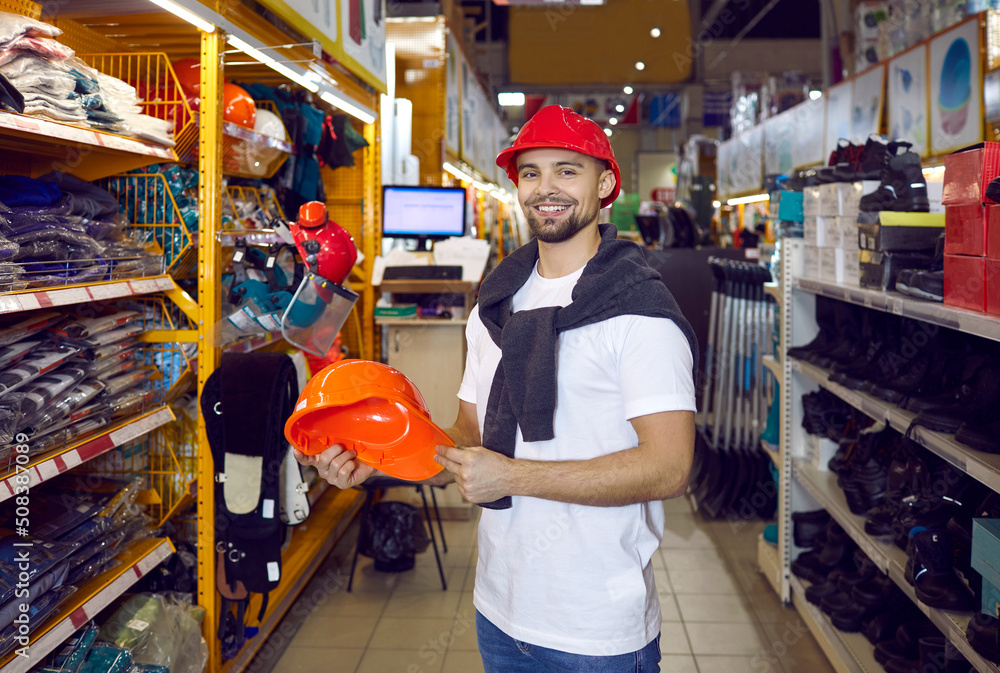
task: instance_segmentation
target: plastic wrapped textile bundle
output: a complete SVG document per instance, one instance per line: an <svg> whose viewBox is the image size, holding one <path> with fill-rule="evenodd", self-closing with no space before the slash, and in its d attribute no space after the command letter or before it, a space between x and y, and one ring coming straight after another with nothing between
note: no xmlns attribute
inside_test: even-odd
<svg viewBox="0 0 1000 673"><path fill-rule="evenodd" d="M99 629L94 622L90 622L79 630L46 660L46 667L54 673L78 673L95 641Z"/></svg>
<svg viewBox="0 0 1000 673"><path fill-rule="evenodd" d="M66 585L48 591L31 604L27 613L29 634L44 624L67 599L76 591L76 587ZM0 632L0 656L5 655L15 649L19 643L18 637L19 629L17 624L12 624Z"/></svg>

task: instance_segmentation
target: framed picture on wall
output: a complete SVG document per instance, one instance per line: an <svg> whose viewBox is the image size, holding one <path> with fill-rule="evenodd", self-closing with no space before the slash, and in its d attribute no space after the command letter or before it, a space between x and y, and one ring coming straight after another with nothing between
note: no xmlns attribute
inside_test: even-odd
<svg viewBox="0 0 1000 673"><path fill-rule="evenodd" d="M856 143L864 143L868 136L873 133L878 133L882 116L885 82L885 65L879 65L857 76L853 81L851 124L849 139Z"/></svg>
<svg viewBox="0 0 1000 673"><path fill-rule="evenodd" d="M979 142L983 140L982 103L982 57L980 53L981 31L978 15L931 40L929 50L930 108L930 145L932 154L943 154Z"/></svg>
<svg viewBox="0 0 1000 673"><path fill-rule="evenodd" d="M928 131L929 123L927 62L928 52L927 45L920 45L895 57L888 62L887 77L888 98L887 102L888 136L890 140L905 140L913 144L913 151L922 156L929 156Z"/></svg>
<svg viewBox="0 0 1000 673"><path fill-rule="evenodd" d="M824 96L827 100L827 109L823 150L823 160L836 149L840 138L851 138L851 122L853 107L853 83L849 81L830 87Z"/></svg>

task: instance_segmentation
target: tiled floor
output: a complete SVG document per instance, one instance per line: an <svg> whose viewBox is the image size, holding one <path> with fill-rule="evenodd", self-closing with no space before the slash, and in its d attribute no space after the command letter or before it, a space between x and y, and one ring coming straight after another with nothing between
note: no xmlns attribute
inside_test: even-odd
<svg viewBox="0 0 1000 673"><path fill-rule="evenodd" d="M418 556L416 569L396 575L374 571L371 560L360 556L352 593L345 592L353 545L353 534L344 537L249 668L250 673L473 673L483 671L477 650L472 595L476 558L475 522L444 522L449 551L443 555L448 591L442 591L432 550ZM661 643L663 673L832 673L832 668L794 609L784 608L756 566L756 545L762 522L706 521L692 510L686 498L665 502L667 521L665 537L653 564L663 612Z"/></svg>

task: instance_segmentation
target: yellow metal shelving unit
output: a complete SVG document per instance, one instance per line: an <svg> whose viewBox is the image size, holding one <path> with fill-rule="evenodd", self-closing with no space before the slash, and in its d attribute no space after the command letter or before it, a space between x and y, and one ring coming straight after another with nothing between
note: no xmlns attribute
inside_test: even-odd
<svg viewBox="0 0 1000 673"><path fill-rule="evenodd" d="M143 476L145 488L141 501L158 524L170 520L197 542L198 602L205 610L203 633L209 645L209 673L241 671L251 660L361 505L357 492L316 488L312 519L293 530L291 543L283 554L284 580L271 597L258 633L233 660L223 662L216 633L219 618L214 531L214 471L203 423L184 406L192 391L198 394L222 357L212 342L212 327L219 321L224 242L245 232L223 227L223 212L237 198L257 203L270 213L281 215L281 208L269 194L247 187L224 187L226 176L259 177L273 174L292 152L289 144L222 123L222 87L227 57L226 36L220 31L205 34L150 3L147 11L116 16L94 16L104 4L61 2L55 23L64 31L59 40L74 49L90 66L137 86L146 114L175 121L174 147L0 111L0 145L5 160L0 172L39 176L54 167L107 188L133 216L133 224L164 256L163 273L156 277L0 295L0 314L107 299L127 299L151 317L142 338L149 363L169 363L171 374L156 395L161 404L116 425L108 432L42 456L30 466L35 484L82 465L96 473ZM379 249L380 153L378 128L374 122L360 129L370 146L357 152L355 168L323 171L331 217L350 231L366 259L350 283L362 296L355 314L348 322L343 339L354 356L373 358L376 352L373 316L375 293L366 282ZM71 598L69 615L35 636L34 644L55 649L78 625L79 616L93 617L174 550L171 540L153 540L133 547L120 571L96 578ZM199 175L198 226L190 231L163 174L144 167L180 161L196 167ZM238 3L205 1L206 5L267 44L286 45L291 41L280 30ZM191 110L170 64L174 59L194 56L201 57L201 111ZM342 92L372 109L378 109L378 94L340 69L335 77ZM242 65L231 77L277 85L287 81L268 67ZM0 10L41 18L41 6L28 0L0 0ZM314 58L308 47L287 48L288 59L302 61ZM197 300L182 290L176 280L196 278ZM14 671L17 663L0 664L0 673ZM265 340L267 348L281 348L280 340ZM7 485L0 484L0 501L6 498Z"/></svg>

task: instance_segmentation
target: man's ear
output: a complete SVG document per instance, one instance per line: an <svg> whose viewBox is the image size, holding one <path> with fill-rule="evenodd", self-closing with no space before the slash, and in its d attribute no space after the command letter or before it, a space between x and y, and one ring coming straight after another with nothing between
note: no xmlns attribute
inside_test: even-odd
<svg viewBox="0 0 1000 673"><path fill-rule="evenodd" d="M600 177L599 188L599 195L602 200L612 194L617 184L617 181L614 172L610 169L605 169Z"/></svg>

